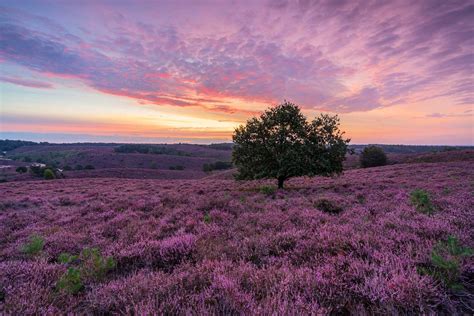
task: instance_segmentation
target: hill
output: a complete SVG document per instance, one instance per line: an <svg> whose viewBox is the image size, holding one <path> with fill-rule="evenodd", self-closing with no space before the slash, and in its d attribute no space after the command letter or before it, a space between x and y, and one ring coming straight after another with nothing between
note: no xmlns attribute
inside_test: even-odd
<svg viewBox="0 0 474 316"><path fill-rule="evenodd" d="M0 165L11 166L10 170L4 170L0 174L8 181L26 180L35 179L27 174L19 175L15 173L15 168L19 166L28 166L34 163L42 163L62 170L65 178L100 178L109 177L128 178L183 179L187 178L192 179L206 177L207 173L203 171L204 166L220 162L230 162L231 151L225 145L223 148L220 144L210 145L175 144L147 145L94 144L28 144L10 150L0 161ZM154 151L143 152L143 148L154 148ZM141 150L134 150L134 146L141 146Z"/></svg>
<svg viewBox="0 0 474 316"><path fill-rule="evenodd" d="M433 247L454 235L462 245L474 248L472 233L474 219L472 215L474 171L471 161L400 164L376 168L348 170L338 178L297 178L289 180L287 190L274 192L269 181L236 182L231 180L81 179L0 183L0 312L8 314L82 313L87 314L148 314L152 313L179 314L295 314L346 314L350 311L366 314L469 314L473 307L470 298L474 265L472 258L460 260L458 284L464 288L455 292L439 279L423 271L434 269L431 257ZM433 214L422 213L411 203L410 194L416 189L426 190L433 205ZM109 270L99 262L108 256L115 261ZM61 253L80 256L80 260L65 261ZM102 254L92 261L90 248L96 248ZM76 295L69 292L75 282L80 282Z"/></svg>

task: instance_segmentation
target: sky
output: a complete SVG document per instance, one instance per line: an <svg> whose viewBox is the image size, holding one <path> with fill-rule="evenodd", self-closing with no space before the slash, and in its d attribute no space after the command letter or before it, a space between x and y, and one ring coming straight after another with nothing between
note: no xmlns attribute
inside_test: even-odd
<svg viewBox="0 0 474 316"><path fill-rule="evenodd" d="M353 143L474 145L474 1L441 0L399 1L368 0L282 1L190 1L96 1L31 1L3 0L0 5L0 137L59 142L89 141L138 142L189 142L202 143L231 141L232 130L268 107L288 100L300 106L309 120L322 113L339 114L342 128Z"/></svg>

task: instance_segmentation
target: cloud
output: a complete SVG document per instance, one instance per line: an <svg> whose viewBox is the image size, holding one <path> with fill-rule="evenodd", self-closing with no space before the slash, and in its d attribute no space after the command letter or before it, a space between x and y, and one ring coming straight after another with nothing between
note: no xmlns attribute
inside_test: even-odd
<svg viewBox="0 0 474 316"><path fill-rule="evenodd" d="M427 114L426 117L431 118L445 118L450 117L448 118L457 117L472 117L473 115L473 114L469 112L465 112L460 114L446 114L435 112L436 113Z"/></svg>
<svg viewBox="0 0 474 316"><path fill-rule="evenodd" d="M26 87L35 88L53 88L53 85L49 83L39 81L10 77L0 76L0 81L8 82L14 84Z"/></svg>
<svg viewBox="0 0 474 316"><path fill-rule="evenodd" d="M325 109L343 113L359 111L368 111L382 106L378 89L371 87L364 87L363 89L346 97L338 98L326 104Z"/></svg>
<svg viewBox="0 0 474 316"><path fill-rule="evenodd" d="M455 104L473 104L472 94L474 9L470 1L430 1L422 2L402 1L327 1L271 1L269 5L251 4L251 8L237 4L227 9L220 6L222 15L229 17L223 30L213 32L188 29L177 22L157 23L155 18L146 20L147 13L131 7L119 14L108 7L105 15L96 19L87 18L88 25L76 24L74 33L50 18L40 17L19 10L7 9L1 14L2 20L0 32L0 58L6 62L18 64L44 75L74 78L101 92L131 98L141 103L186 107L197 106L230 114L245 112L225 101L230 99L273 104L286 98L304 107L337 112L369 111L376 108L443 97ZM223 18L208 12L204 20L201 11L188 16L204 28ZM186 8L181 6L182 16L187 16ZM158 7L155 12L165 12ZM224 15L230 9L232 14Z"/></svg>

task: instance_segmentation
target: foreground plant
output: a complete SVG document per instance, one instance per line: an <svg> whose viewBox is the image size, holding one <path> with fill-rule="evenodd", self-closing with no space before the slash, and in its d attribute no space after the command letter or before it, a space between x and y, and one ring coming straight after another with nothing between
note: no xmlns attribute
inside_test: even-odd
<svg viewBox="0 0 474 316"><path fill-rule="evenodd" d="M420 273L430 275L435 279L442 283L447 287L453 290L462 290L463 287L459 280L461 272L460 268L463 260L465 257L469 257L473 255L473 250L467 247L463 247L459 242L457 238L453 236L449 236L447 240L439 243L434 246L431 255L431 266L420 268Z"/></svg>
<svg viewBox="0 0 474 316"><path fill-rule="evenodd" d="M412 191L410 195L410 200L417 210L418 211L426 214L430 214L434 213L434 207L431 201L430 195L427 191L419 189L415 189L417 190Z"/></svg>
<svg viewBox="0 0 474 316"><path fill-rule="evenodd" d="M30 235L28 243L24 244L22 248L22 252L26 254L31 256L35 255L39 253L43 250L44 244L44 238L38 235Z"/></svg>
<svg viewBox="0 0 474 316"><path fill-rule="evenodd" d="M66 272L61 277L57 283L57 290L64 291L70 294L76 294L84 288L83 282L87 280L102 280L108 272L116 267L116 261L111 257L103 257L97 248L86 248L78 255L71 255L67 253L59 254L58 261L69 266Z"/></svg>

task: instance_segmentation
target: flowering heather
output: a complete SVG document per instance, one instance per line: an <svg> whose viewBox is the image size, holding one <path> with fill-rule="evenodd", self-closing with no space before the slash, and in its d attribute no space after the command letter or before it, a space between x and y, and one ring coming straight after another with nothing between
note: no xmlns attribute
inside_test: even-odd
<svg viewBox="0 0 474 316"><path fill-rule="evenodd" d="M0 184L0 314L110 313L115 314L254 314L263 315L352 313L357 314L473 314L474 259L470 255L455 257L457 290L442 282L443 278L423 271L433 271L432 252L436 247L454 236L462 249L474 248L474 194L474 171L471 160L439 163L400 164L376 168L350 170L336 178L297 178L289 180L286 189L267 194L261 191L262 186L275 185L272 181L239 182L215 179L201 180L101 179L63 179L48 181L13 182ZM61 253L80 254L85 249L98 249L104 258L112 258L116 264L99 278L81 276L81 289L73 293L58 290L57 283L70 267L81 267L81 263L65 263L58 260ZM418 211L411 201L411 192L421 189L428 194L434 210L430 214ZM41 250L28 255L23 249L37 237L43 241Z"/></svg>

